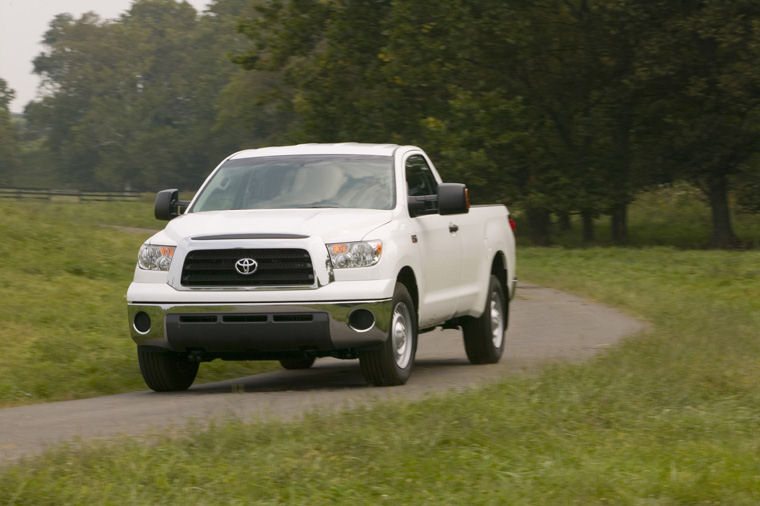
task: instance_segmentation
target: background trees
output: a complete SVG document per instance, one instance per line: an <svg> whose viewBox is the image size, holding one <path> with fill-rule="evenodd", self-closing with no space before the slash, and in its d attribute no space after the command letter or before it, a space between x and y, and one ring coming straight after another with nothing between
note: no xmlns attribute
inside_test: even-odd
<svg viewBox="0 0 760 506"><path fill-rule="evenodd" d="M645 119L641 147L647 149L645 157L662 172L673 178L685 179L697 185L708 199L712 210L712 244L721 248L739 243L732 230L727 193L756 171L757 165L750 162L760 146L760 29L760 4L747 0L712 2L691 0L677 3L664 1L639 3L648 10L655 29L650 29L640 48L636 62L636 74L647 94L641 112Z"/></svg>
<svg viewBox="0 0 760 506"><path fill-rule="evenodd" d="M225 132L215 129L218 98L237 70L226 55L235 48L235 22L244 2L217 2L203 18L188 4L171 0L138 0L118 21L103 21L91 13L76 19L62 14L52 21L44 40L46 50L34 60L35 72L41 75L48 93L42 101L29 104L26 112L32 127L47 131L46 146L56 159L61 183L80 187L150 189L166 184L189 188L197 186L200 174L205 173L228 151L238 146L225 140Z"/></svg>
<svg viewBox="0 0 760 506"><path fill-rule="evenodd" d="M584 239L593 240L594 218L609 215L614 241L627 241L627 207L637 192L653 184L685 179L701 187L713 210L713 246L738 245L730 222L729 197L735 194L744 210L760 210L758 160L760 100L760 6L750 0L668 2L664 0L505 0L500 2L453 0L215 0L202 15L177 0L137 0L119 20L104 21L89 13L78 19L63 14L53 19L45 38L46 49L35 61L35 70L44 78L45 98L27 105L25 135L43 140L48 159L55 160L58 183L83 187L153 189L169 184L193 189L216 162L232 150L269 144L344 141L417 143L432 153L444 177L469 183L476 200L507 202L524 210L534 242L550 243L552 230L571 226L570 215L580 215ZM18 152L12 143L3 143L7 151Z"/></svg>
<svg viewBox="0 0 760 506"><path fill-rule="evenodd" d="M14 91L9 88L6 81L0 78L0 184L5 183L10 180L10 175L18 169L19 161L18 157L19 151L17 143L17 133L12 121L9 106L15 95Z"/></svg>

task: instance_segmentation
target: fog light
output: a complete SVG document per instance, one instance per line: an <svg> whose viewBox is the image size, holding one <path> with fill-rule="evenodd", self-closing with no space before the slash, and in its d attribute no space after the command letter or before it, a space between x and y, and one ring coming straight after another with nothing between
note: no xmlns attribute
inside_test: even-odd
<svg viewBox="0 0 760 506"><path fill-rule="evenodd" d="M133 324L134 328L138 333L142 334L146 334L150 331L151 327L151 321L150 316L146 313L141 311L134 315L134 320Z"/></svg>
<svg viewBox="0 0 760 506"><path fill-rule="evenodd" d="M375 323L375 317L373 313L366 309L356 309L349 314L349 326L354 330L358 332L365 332L373 328Z"/></svg>

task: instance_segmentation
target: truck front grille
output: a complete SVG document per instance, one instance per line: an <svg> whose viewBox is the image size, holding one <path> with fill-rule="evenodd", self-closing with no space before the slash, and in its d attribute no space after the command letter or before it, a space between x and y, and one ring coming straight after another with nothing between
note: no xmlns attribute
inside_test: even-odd
<svg viewBox="0 0 760 506"><path fill-rule="evenodd" d="M193 250L186 255L181 278L181 285L190 287L231 286L253 287L258 286L310 286L314 284L314 273L312 264L308 251L301 249L224 249L222 250ZM252 273L243 274L246 270Z"/></svg>

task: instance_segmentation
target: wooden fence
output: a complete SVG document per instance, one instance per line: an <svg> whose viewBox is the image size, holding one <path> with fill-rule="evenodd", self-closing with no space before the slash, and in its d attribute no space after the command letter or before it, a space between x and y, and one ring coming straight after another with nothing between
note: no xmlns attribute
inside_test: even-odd
<svg viewBox="0 0 760 506"><path fill-rule="evenodd" d="M0 199L35 199L42 200L69 199L73 198L79 201L118 201L137 200L142 195L138 192L129 191L115 192L105 192L95 191L46 189L40 188L0 188Z"/></svg>

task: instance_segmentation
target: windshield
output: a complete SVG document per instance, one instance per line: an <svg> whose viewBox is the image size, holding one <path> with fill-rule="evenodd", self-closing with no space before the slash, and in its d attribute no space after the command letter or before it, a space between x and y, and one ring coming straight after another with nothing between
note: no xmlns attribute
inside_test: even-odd
<svg viewBox="0 0 760 506"><path fill-rule="evenodd" d="M331 208L393 209L394 203L392 156L346 155L294 155L233 159L224 163L203 189L190 212L242 209Z"/></svg>

